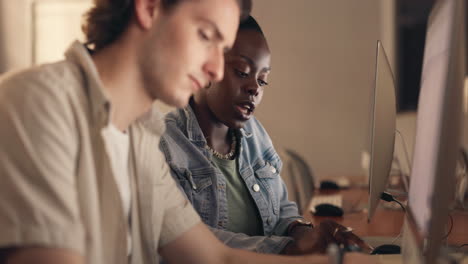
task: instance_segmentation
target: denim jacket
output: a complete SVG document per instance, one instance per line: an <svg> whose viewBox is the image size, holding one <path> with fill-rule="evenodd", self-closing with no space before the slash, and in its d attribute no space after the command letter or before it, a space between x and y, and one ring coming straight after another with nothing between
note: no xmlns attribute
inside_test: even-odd
<svg viewBox="0 0 468 264"><path fill-rule="evenodd" d="M228 219L226 187L226 181L222 172L213 165L211 152L206 149L206 140L191 107L189 106L170 113L166 116L167 128L161 139L160 148L164 154L172 172L174 178L200 215L204 223L208 225L219 239L230 247L238 248L265 253L279 253L292 238L284 236L290 223L300 218L296 204L288 200L286 187L279 174L282 163L272 144L271 140L262 125L253 116L246 124L244 128L237 131L240 142L238 164L240 174L246 185L256 205L263 224L264 236L256 236L250 237L244 234L230 232L226 230Z"/></svg>

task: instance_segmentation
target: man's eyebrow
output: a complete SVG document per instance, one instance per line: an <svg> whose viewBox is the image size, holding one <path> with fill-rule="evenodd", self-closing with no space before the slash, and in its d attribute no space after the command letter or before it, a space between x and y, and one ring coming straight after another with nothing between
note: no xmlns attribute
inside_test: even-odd
<svg viewBox="0 0 468 264"><path fill-rule="evenodd" d="M248 62L246 63L252 64L250 65L256 66L253 60L247 56L240 54L237 55ZM266 67L261 70L263 72L267 72L271 71L271 67Z"/></svg>

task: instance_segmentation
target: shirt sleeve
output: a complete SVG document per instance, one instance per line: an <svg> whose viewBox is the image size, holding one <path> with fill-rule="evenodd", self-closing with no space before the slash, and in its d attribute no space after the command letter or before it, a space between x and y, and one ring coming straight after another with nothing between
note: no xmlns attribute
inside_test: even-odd
<svg viewBox="0 0 468 264"><path fill-rule="evenodd" d="M160 196L163 200L157 201L164 205L164 212L163 221L159 245L163 246L172 241L202 221L191 204L182 193L182 191L177 187L176 183L172 177L169 167L162 153L158 150L160 161L162 165L162 177L160 182L158 185L158 192L161 192Z"/></svg>
<svg viewBox="0 0 468 264"><path fill-rule="evenodd" d="M280 236L249 236L245 234L241 233L236 233L224 230L209 227L214 234L217 238L229 247L247 250L259 253L274 254L279 254L289 242L293 241L292 237Z"/></svg>
<svg viewBox="0 0 468 264"><path fill-rule="evenodd" d="M272 234L282 236L287 235L287 230L290 224L295 221L299 219L304 219L298 214L298 209L296 203L289 200L288 198L288 194L286 186L280 176L279 178L277 189L277 194L279 198L280 204L280 217L275 227L272 231Z"/></svg>
<svg viewBox="0 0 468 264"><path fill-rule="evenodd" d="M72 110L65 96L64 91L53 87L44 80L45 76L37 74L24 73L0 81L0 218L0 247L40 246L72 249L80 253L84 253L84 234L79 214L75 184L75 167L77 148L76 131L74 127Z"/></svg>

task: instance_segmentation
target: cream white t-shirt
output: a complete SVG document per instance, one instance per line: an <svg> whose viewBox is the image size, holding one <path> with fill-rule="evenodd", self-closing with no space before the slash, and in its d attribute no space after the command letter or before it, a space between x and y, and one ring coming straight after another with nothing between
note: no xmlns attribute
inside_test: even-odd
<svg viewBox="0 0 468 264"><path fill-rule="evenodd" d="M106 145L107 152L110 158L111 165L122 202L124 212L124 216L128 223L127 234L127 254L130 255L131 251L130 217L131 197L131 192L129 174L129 162L130 140L128 133L121 132L114 124L109 124L103 131L104 140Z"/></svg>

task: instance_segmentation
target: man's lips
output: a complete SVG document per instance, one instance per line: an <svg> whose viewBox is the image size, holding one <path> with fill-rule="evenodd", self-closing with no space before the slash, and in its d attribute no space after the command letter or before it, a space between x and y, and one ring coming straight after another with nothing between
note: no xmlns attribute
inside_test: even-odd
<svg viewBox="0 0 468 264"><path fill-rule="evenodd" d="M189 77L191 80L195 89L195 91L197 91L201 89L202 87L201 83L194 77L193 76L189 76Z"/></svg>

